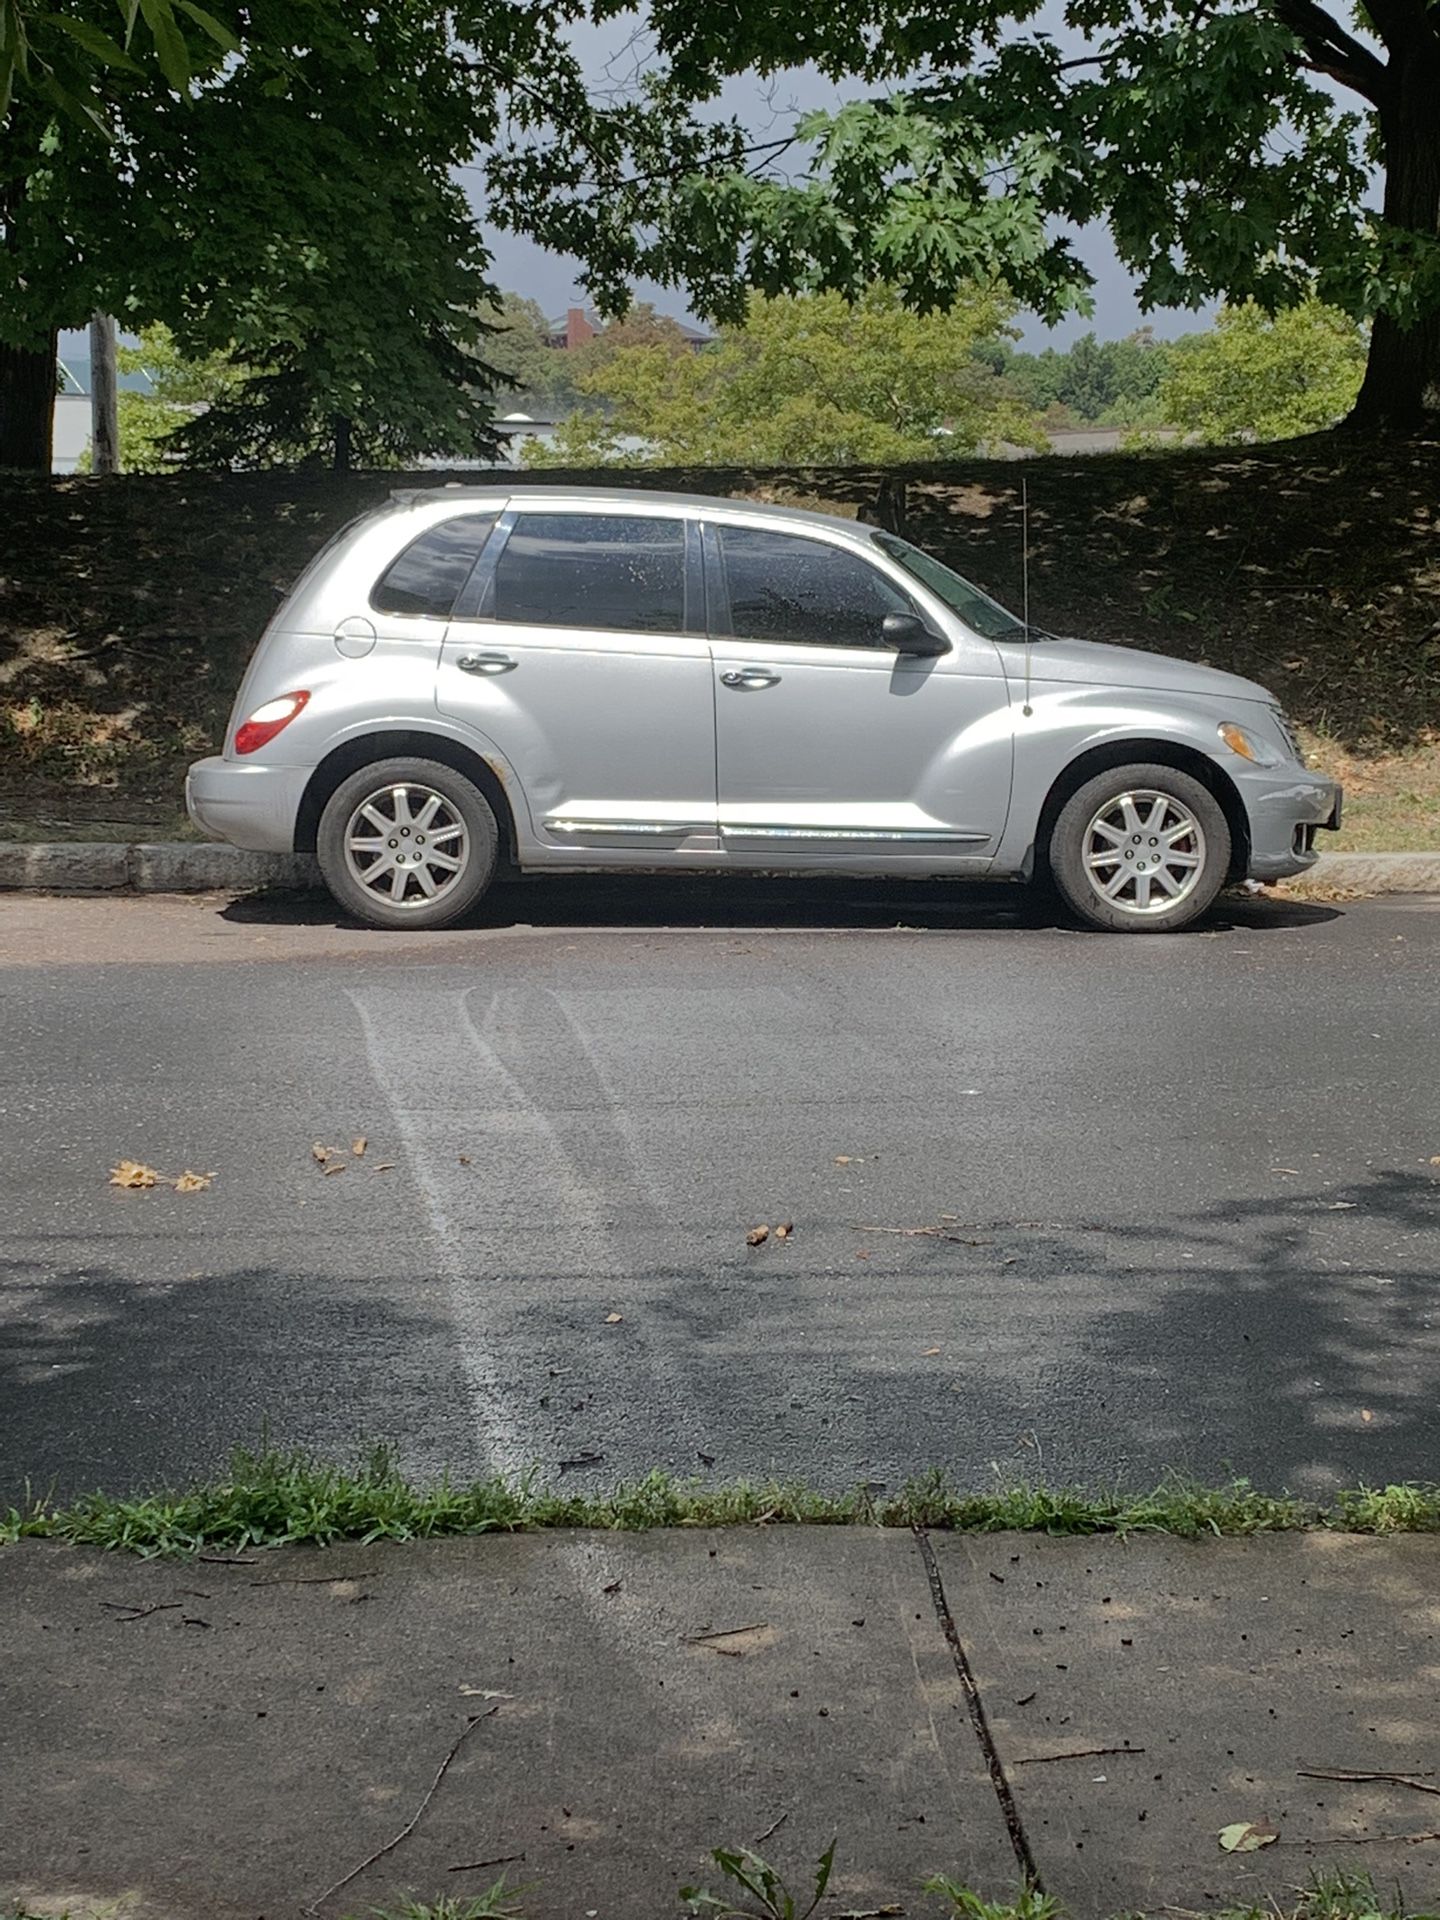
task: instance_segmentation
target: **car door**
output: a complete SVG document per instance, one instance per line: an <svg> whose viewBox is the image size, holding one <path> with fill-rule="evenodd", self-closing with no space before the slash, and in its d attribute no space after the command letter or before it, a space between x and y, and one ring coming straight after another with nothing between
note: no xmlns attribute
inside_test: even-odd
<svg viewBox="0 0 1440 1920"><path fill-rule="evenodd" d="M911 858L932 870L984 868L1004 829L1011 785L1012 750L1006 678L994 644L971 634L855 547L820 534L718 520L705 526L716 696L717 772L722 844L738 864L889 864ZM950 643L938 657L905 656L883 642L882 622L889 613L918 615Z"/></svg>
<svg viewBox="0 0 1440 1920"><path fill-rule="evenodd" d="M716 848L713 691L704 622L698 528L678 513L512 504L477 575L446 633L436 691L439 707L497 745L521 781L541 865L548 850L560 864L578 849L643 849L648 861Z"/></svg>

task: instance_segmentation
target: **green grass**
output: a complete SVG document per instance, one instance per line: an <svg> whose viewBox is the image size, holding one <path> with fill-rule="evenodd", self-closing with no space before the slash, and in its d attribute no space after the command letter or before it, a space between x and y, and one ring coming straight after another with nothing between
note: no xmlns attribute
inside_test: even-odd
<svg viewBox="0 0 1440 1920"><path fill-rule="evenodd" d="M748 1849L716 1848L711 1857L737 1892L734 1900L706 1889L685 1886L678 1897L686 1913L709 1920L806 1920L828 1883L830 1854L822 1858L815 1876L815 1899L810 1885L795 1892L769 1863ZM1167 1906L1164 1913L1196 1920L1436 1920L1434 1913L1413 1911L1397 1897L1381 1895L1369 1874L1317 1872L1307 1887L1293 1889L1287 1899L1240 1907L1197 1909ZM990 1900L942 1874L926 1880L920 1892L943 1905L939 1908L927 1903L925 1912L952 1920L1066 1920L1063 1900L1022 1888L1013 1899ZM526 1920L525 1888L509 1889L503 1879L475 1900L444 1897L430 1904L414 1901L372 1910L373 1920ZM898 1900L873 1911L916 1912ZM1140 1915L1120 1915L1114 1920L1142 1920ZM18 1913L9 1920L31 1920Z"/></svg>
<svg viewBox="0 0 1440 1920"><path fill-rule="evenodd" d="M0 1544L42 1537L148 1555L180 1555L207 1550L578 1528L630 1531L751 1524L910 1526L979 1533L1016 1530L1061 1535L1160 1533L1191 1539L1322 1528L1364 1533L1440 1532L1440 1487L1420 1484L1348 1491L1327 1507L1258 1492L1243 1480L1216 1489L1170 1479L1148 1494L1094 1494L1014 1482L983 1493L962 1491L938 1471L910 1482L893 1495L821 1493L799 1482L732 1482L715 1485L656 1472L598 1495L567 1494L532 1477L417 1486L404 1479L386 1449L377 1447L350 1469L280 1449L236 1452L228 1476L184 1490L129 1498L95 1492L65 1506L37 1497L0 1515Z"/></svg>

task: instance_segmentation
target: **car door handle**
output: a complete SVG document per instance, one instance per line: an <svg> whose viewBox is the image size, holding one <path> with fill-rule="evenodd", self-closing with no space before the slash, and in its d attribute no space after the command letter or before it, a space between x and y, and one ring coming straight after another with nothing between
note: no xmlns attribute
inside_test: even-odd
<svg viewBox="0 0 1440 1920"><path fill-rule="evenodd" d="M460 670L473 675L495 675L512 670L518 664L514 658L498 651L462 655L455 661Z"/></svg>
<svg viewBox="0 0 1440 1920"><path fill-rule="evenodd" d="M777 684L782 676L768 667L756 666L723 671L720 677L723 685L736 690L759 689Z"/></svg>

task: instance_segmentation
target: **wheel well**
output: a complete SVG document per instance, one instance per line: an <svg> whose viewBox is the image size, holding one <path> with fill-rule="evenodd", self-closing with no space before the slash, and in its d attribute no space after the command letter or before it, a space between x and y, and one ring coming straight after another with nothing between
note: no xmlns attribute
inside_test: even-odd
<svg viewBox="0 0 1440 1920"><path fill-rule="evenodd" d="M1210 790L1224 811L1231 837L1231 860L1226 882L1241 880L1248 870L1250 851L1249 821L1238 790L1225 773L1207 754L1165 739L1127 738L1092 748L1065 767L1057 777L1045 799L1037 826L1034 852L1036 872L1046 871L1050 838L1056 820L1069 798L1094 775L1116 766L1144 763L1168 765L1192 775Z"/></svg>
<svg viewBox="0 0 1440 1920"><path fill-rule="evenodd" d="M294 834L295 852L314 853L320 818L332 794L344 780L367 764L392 757L407 756L429 759L448 766L469 778L488 800L500 828L501 858L513 862L516 856L516 836L513 812L506 789L492 767L478 753L444 736L397 729L364 734L333 750L316 768L308 782L299 807Z"/></svg>

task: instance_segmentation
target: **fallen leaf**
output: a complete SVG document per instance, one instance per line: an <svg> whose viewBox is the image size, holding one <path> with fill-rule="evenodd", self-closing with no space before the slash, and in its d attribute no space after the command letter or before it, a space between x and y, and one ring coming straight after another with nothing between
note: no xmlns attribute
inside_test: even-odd
<svg viewBox="0 0 1440 1920"><path fill-rule="evenodd" d="M109 1184L124 1188L150 1188L157 1184L159 1176L153 1168L133 1160L123 1160L110 1171Z"/></svg>
<svg viewBox="0 0 1440 1920"><path fill-rule="evenodd" d="M458 1690L461 1696L479 1698L485 1700L510 1699L516 1697L511 1693L493 1689L466 1685L462 1685Z"/></svg>
<svg viewBox="0 0 1440 1920"><path fill-rule="evenodd" d="M365 1153L368 1142L364 1135L353 1139L351 1151L357 1159Z"/></svg>
<svg viewBox="0 0 1440 1920"><path fill-rule="evenodd" d="M613 1312L606 1316L606 1324L618 1324L622 1322L623 1316L617 1312Z"/></svg>
<svg viewBox="0 0 1440 1920"><path fill-rule="evenodd" d="M200 1174L187 1169L172 1183L176 1192L191 1192L209 1189L215 1177L214 1173Z"/></svg>
<svg viewBox="0 0 1440 1920"><path fill-rule="evenodd" d="M923 1351L922 1357L931 1357L938 1356L942 1351L940 1347L933 1347Z"/></svg>
<svg viewBox="0 0 1440 1920"><path fill-rule="evenodd" d="M785 1222L776 1226L774 1233L776 1239L787 1239L792 1236L794 1231L793 1222Z"/></svg>
<svg viewBox="0 0 1440 1920"><path fill-rule="evenodd" d="M1264 1822L1238 1822L1221 1829L1218 1837L1221 1848L1228 1852L1252 1852L1275 1843L1279 1837L1278 1831Z"/></svg>
<svg viewBox="0 0 1440 1920"><path fill-rule="evenodd" d="M348 1162L338 1161L326 1165L323 1170L326 1177L345 1172Z"/></svg>
<svg viewBox="0 0 1440 1920"><path fill-rule="evenodd" d="M616 1580L602 1587L602 1592L609 1597L620 1592L622 1588L622 1581L619 1579Z"/></svg>
<svg viewBox="0 0 1440 1920"><path fill-rule="evenodd" d="M834 1157L834 1164L841 1166L852 1164L852 1156L846 1155L838 1155ZM1437 1163L1440 1163L1440 1157L1437 1157Z"/></svg>
<svg viewBox="0 0 1440 1920"><path fill-rule="evenodd" d="M316 1162L323 1166L331 1157L332 1150L317 1141L311 1148L312 1156Z"/></svg>
<svg viewBox="0 0 1440 1920"><path fill-rule="evenodd" d="M1436 1166L1440 1166L1440 1155L1435 1155L1430 1157L1429 1164Z"/></svg>
<svg viewBox="0 0 1440 1920"><path fill-rule="evenodd" d="M1334 1202L1329 1203L1326 1210L1336 1211L1343 1210L1355 1210L1359 1203L1347 1202Z"/></svg>
<svg viewBox="0 0 1440 1920"><path fill-rule="evenodd" d="M458 1157L459 1164L463 1166L468 1166L472 1164L471 1156L461 1154Z"/></svg>
<svg viewBox="0 0 1440 1920"><path fill-rule="evenodd" d="M372 1171L377 1172L382 1172L394 1170L396 1163L377 1163L372 1166Z"/></svg>
<svg viewBox="0 0 1440 1920"><path fill-rule="evenodd" d="M1364 1409L1361 1413L1362 1422L1367 1423L1371 1423L1374 1417L1372 1411L1368 1409Z"/></svg>
<svg viewBox="0 0 1440 1920"><path fill-rule="evenodd" d="M769 1238L770 1230L769 1225L763 1224L750 1230L746 1236L747 1245L754 1247L762 1244Z"/></svg>

